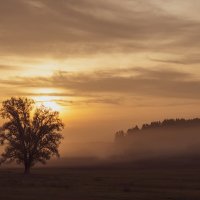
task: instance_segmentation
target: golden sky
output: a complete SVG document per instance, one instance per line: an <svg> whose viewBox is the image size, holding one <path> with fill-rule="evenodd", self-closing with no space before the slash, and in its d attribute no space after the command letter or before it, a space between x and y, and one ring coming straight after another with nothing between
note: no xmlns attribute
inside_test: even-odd
<svg viewBox="0 0 200 200"><path fill-rule="evenodd" d="M47 106L53 107L61 112L61 116L66 125L65 132L65 141L81 142L86 141L112 141L115 131L122 129L127 129L136 124L167 118L180 117L198 117L200 113L200 53L200 42L199 38L200 32L200 0L80 0L0 0L0 73L1 101L12 96L27 96L35 99L38 103L42 102Z"/></svg>

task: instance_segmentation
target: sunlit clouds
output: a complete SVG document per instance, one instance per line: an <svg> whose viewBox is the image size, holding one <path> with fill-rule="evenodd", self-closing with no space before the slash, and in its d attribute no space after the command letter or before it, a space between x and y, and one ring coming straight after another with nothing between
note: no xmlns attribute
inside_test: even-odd
<svg viewBox="0 0 200 200"><path fill-rule="evenodd" d="M200 27L199 0L171 0L167 1L161 0L106 0L75 0L56 1L52 0L36 0L32 1L20 0L0 0L0 75L1 101L12 96L25 96L33 99L37 102L60 112L67 124L66 128L67 138L73 140L80 140L84 134L83 140L112 140L113 132L119 128L128 127L148 121L166 118L183 117L195 117L199 115L200 61L200 44L199 39Z"/></svg>

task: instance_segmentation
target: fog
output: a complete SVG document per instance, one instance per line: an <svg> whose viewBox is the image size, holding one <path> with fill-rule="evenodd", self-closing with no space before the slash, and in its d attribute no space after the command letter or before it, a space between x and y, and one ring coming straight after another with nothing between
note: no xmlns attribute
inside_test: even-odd
<svg viewBox="0 0 200 200"><path fill-rule="evenodd" d="M113 142L64 142L64 148L60 149L61 158L53 158L52 160L48 161L46 166L52 167L63 166L78 167L85 166L104 165L122 162L132 162L158 160L160 159L167 160L170 158L178 158L191 159L195 158L200 155L200 128L191 128L187 127L189 128L179 129L173 128L164 130L160 130L156 129L154 130L142 131L129 136L128 135L115 142L113 133ZM16 165L4 165L5 167L8 166L11 167ZM3 148L2 146L0 150L2 152ZM36 166L43 166L40 164Z"/></svg>
<svg viewBox="0 0 200 200"><path fill-rule="evenodd" d="M130 161L135 162L139 161L163 159L176 158L192 159L200 155L200 139L199 128L191 128L177 129L173 129L159 130L153 130L143 131L140 133L136 133L130 136L127 136L119 140L108 143L103 142L79 143L67 143L65 152L62 152L61 158L58 160L53 160L48 164L53 165L80 166L86 166L102 164L107 164Z"/></svg>
<svg viewBox="0 0 200 200"><path fill-rule="evenodd" d="M178 129L156 130L152 130L144 131L141 133L135 134L131 136L127 136L127 138L123 138L122 141L118 141L115 147L115 153L125 159L133 159L131 160L145 159L161 157L182 156L197 155L200 151L200 141L199 128L186 128L184 129Z"/></svg>

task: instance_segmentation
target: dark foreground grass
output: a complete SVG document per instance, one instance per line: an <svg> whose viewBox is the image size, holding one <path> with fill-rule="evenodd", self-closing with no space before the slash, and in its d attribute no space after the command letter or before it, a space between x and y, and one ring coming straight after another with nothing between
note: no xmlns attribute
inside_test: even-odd
<svg viewBox="0 0 200 200"><path fill-rule="evenodd" d="M142 167L136 167L132 166L128 167L103 167L81 168L49 168L33 169L31 175L27 176L23 175L21 169L0 169L0 200L6 200L68 200L107 200L111 199L116 200L124 200L128 199L135 200L200 200L200 169L197 167L168 167L149 167L147 165Z"/></svg>

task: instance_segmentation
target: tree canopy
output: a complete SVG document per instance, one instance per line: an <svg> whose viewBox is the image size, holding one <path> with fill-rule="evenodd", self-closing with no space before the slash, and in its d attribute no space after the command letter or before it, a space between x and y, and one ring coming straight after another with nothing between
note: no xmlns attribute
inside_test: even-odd
<svg viewBox="0 0 200 200"><path fill-rule="evenodd" d="M43 106L37 107L36 108L35 103L32 99L24 98L16 98L12 97L12 98L3 102L0 112L1 117L6 120L6 121L1 128L0 137L0 144L6 147L1 156L1 163L7 162L11 162L15 161L19 164L23 164L25 169L25 173L29 173L30 169L34 165L39 162L44 164L53 156L59 156L58 148L62 138L63 138L61 132L64 127L64 125L59 117L59 113Z"/></svg>
<svg viewBox="0 0 200 200"><path fill-rule="evenodd" d="M144 133L153 130L153 131L158 130L160 131L170 129L178 129L187 128L200 127L200 119L198 118L190 119L186 119L180 118L182 119L166 119L162 121L156 121L152 122L149 124L143 124L140 129L137 125L133 128L128 129L126 133L122 131L120 131L116 132L115 137L115 138L117 141L121 139L121 138L125 138L127 136L132 136L135 134L140 133Z"/></svg>

